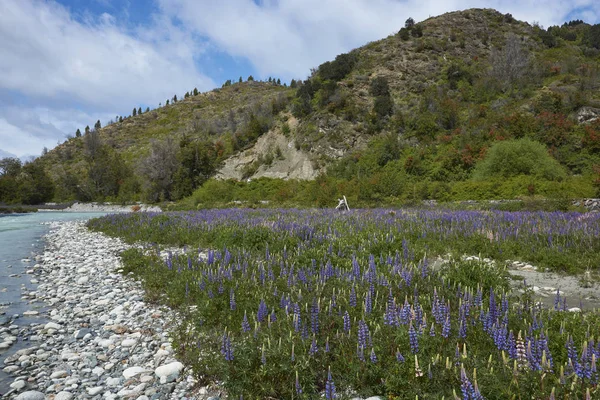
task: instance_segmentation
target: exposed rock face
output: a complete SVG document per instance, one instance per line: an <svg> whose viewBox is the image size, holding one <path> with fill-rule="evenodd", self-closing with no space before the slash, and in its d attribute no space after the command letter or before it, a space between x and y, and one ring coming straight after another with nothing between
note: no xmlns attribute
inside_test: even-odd
<svg viewBox="0 0 600 400"><path fill-rule="evenodd" d="M600 109L598 108L590 107L582 107L577 111L576 116L578 123L590 123L600 118Z"/></svg>
<svg viewBox="0 0 600 400"><path fill-rule="evenodd" d="M270 131L259 138L253 147L227 159L217 174L217 179L237 179L266 177L270 178L293 179L307 180L314 179L319 171L314 168L309 155L302 151L296 149L294 139L287 137L280 133ZM258 168L254 171L253 165ZM251 175L246 171L252 171Z"/></svg>

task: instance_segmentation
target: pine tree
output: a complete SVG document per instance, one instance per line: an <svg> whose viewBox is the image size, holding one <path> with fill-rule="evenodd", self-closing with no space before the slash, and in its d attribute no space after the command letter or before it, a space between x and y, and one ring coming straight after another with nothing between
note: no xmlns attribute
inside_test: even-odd
<svg viewBox="0 0 600 400"><path fill-rule="evenodd" d="M119 122L123 122L123 118L121 115L119 118Z"/></svg>
<svg viewBox="0 0 600 400"><path fill-rule="evenodd" d="M101 123L99 119L95 124L94 127L95 130L97 130L101 129Z"/></svg>
<svg viewBox="0 0 600 400"><path fill-rule="evenodd" d="M238 82L241 83L243 82L243 80L241 76L240 75Z"/></svg>
<svg viewBox="0 0 600 400"><path fill-rule="evenodd" d="M142 114L142 110L140 106L138 109L138 115L141 115Z"/></svg>
<svg viewBox="0 0 600 400"><path fill-rule="evenodd" d="M292 79L290 83L290 88L295 88L297 87L297 83L295 79Z"/></svg>
<svg viewBox="0 0 600 400"><path fill-rule="evenodd" d="M175 96L174 94L173 101L171 102L176 103L178 101L177 98L176 94Z"/></svg>
<svg viewBox="0 0 600 400"><path fill-rule="evenodd" d="M166 100L166 104L168 107L169 103L169 99Z"/></svg>
<svg viewBox="0 0 600 400"><path fill-rule="evenodd" d="M189 96L189 92L186 92L184 96L184 97L186 100Z"/></svg>
<svg viewBox="0 0 600 400"><path fill-rule="evenodd" d="M250 75L247 80L249 82L254 81L254 79L252 75Z"/></svg>
<svg viewBox="0 0 600 400"><path fill-rule="evenodd" d="M135 116L136 116L137 112L137 110L138 109L134 108L133 109L132 115Z"/></svg>
<svg viewBox="0 0 600 400"><path fill-rule="evenodd" d="M85 132L86 135L89 134L90 130L89 124L87 127L86 125Z"/></svg>
<svg viewBox="0 0 600 400"><path fill-rule="evenodd" d="M194 88L193 93L194 96L197 96L199 92L198 92L197 88Z"/></svg>
<svg viewBox="0 0 600 400"><path fill-rule="evenodd" d="M281 85L281 81L278 77L277 81L277 85Z"/></svg>
<svg viewBox="0 0 600 400"><path fill-rule="evenodd" d="M146 112L149 112L150 110L150 109L148 106L146 109Z"/></svg>
<svg viewBox="0 0 600 400"><path fill-rule="evenodd" d="M77 129L76 133L75 134L76 137L81 137L81 133L80 129Z"/></svg>

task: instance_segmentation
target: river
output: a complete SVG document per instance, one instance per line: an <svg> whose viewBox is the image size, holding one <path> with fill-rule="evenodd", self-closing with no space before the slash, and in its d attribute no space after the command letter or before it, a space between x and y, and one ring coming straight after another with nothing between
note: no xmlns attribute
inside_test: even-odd
<svg viewBox="0 0 600 400"><path fill-rule="evenodd" d="M0 328L5 327L15 314L20 315L11 324L23 326L33 322L40 322L44 317L35 316L27 317L23 316L23 312L30 310L39 311L41 315L46 305L38 303L29 304L29 302L21 299L21 292L23 288L34 290L36 285L30 282L36 276L25 273L35 265L35 255L43 251L44 245L43 236L49 229L48 222L54 221L85 220L107 214L98 212L90 213L58 212L39 212L37 213L0 215ZM9 390L8 385L13 381L2 371L4 359L28 344L19 341L7 350L0 350L0 396Z"/></svg>

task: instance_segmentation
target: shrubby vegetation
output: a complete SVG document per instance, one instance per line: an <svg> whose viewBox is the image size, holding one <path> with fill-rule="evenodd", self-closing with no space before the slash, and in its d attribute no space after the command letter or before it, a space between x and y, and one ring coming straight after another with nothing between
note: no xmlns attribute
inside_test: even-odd
<svg viewBox="0 0 600 400"><path fill-rule="evenodd" d="M0 203L5 203L38 204L49 201L53 198L54 190L54 186L52 182L45 172L41 165L31 162L23 164L19 159L13 158L5 158L0 160Z"/></svg>

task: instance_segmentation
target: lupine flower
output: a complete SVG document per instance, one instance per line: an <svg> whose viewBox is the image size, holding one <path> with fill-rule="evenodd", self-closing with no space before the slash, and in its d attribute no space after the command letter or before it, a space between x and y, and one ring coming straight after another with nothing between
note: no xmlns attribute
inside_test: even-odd
<svg viewBox="0 0 600 400"><path fill-rule="evenodd" d="M370 361L373 363L377 363L377 361L378 361L373 347L371 350L370 357Z"/></svg>
<svg viewBox="0 0 600 400"><path fill-rule="evenodd" d="M295 388L297 396L302 394L302 388L299 382L298 373L296 370Z"/></svg>
<svg viewBox="0 0 600 400"><path fill-rule="evenodd" d="M352 286L350 293L349 302L350 306L355 307L356 307L357 303L356 291L355 290L354 286Z"/></svg>
<svg viewBox="0 0 600 400"><path fill-rule="evenodd" d="M319 330L319 309L318 304L316 299L313 299L313 303L311 307L311 316L310 314L311 321L311 329L314 334L317 334Z"/></svg>
<svg viewBox="0 0 600 400"><path fill-rule="evenodd" d="M325 397L327 400L331 400L336 398L336 390L334 382L332 378L330 369L329 367L325 390Z"/></svg>
<svg viewBox="0 0 600 400"><path fill-rule="evenodd" d="M350 332L351 327L350 316L347 310L344 314L343 317L343 321L344 331L348 333Z"/></svg>
<svg viewBox="0 0 600 400"><path fill-rule="evenodd" d="M232 310L232 311L236 309L236 307L235 294L233 289L230 289L230 310Z"/></svg>
<svg viewBox="0 0 600 400"><path fill-rule="evenodd" d="M242 322L242 330L243 332L247 332L251 330L251 328L249 322L247 318L247 315L245 311L244 316Z"/></svg>
<svg viewBox="0 0 600 400"><path fill-rule="evenodd" d="M233 361L234 357L229 335L225 331L222 338L221 353L224 357L226 361Z"/></svg>
<svg viewBox="0 0 600 400"><path fill-rule="evenodd" d="M450 333L450 315L447 315L447 316L442 329L442 337L447 338L449 338L448 337Z"/></svg>
<svg viewBox="0 0 600 400"><path fill-rule="evenodd" d="M405 358L403 356L398 349L396 352L396 360L399 362L403 362L401 363L405 362Z"/></svg>
<svg viewBox="0 0 600 400"><path fill-rule="evenodd" d="M313 335L313 339L311 345L309 349L309 354L310 356L314 356L318 351L318 348L316 340L314 336Z"/></svg>
<svg viewBox="0 0 600 400"><path fill-rule="evenodd" d="M414 354L418 353L419 349L419 346L417 333L414 328L412 323L410 323L409 329L408 334L409 332L409 340L412 354L413 353Z"/></svg>

